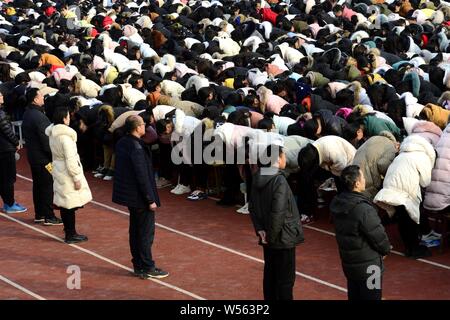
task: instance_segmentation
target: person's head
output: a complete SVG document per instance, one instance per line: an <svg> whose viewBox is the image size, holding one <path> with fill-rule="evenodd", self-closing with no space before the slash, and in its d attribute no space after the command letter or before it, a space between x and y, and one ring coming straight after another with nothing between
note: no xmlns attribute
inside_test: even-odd
<svg viewBox="0 0 450 320"><path fill-rule="evenodd" d="M138 115L132 115L128 117L127 118L125 122L125 127L126 133L135 136L139 138L143 136L145 133L145 123L143 119Z"/></svg>
<svg viewBox="0 0 450 320"><path fill-rule="evenodd" d="M298 155L298 160L297 158L299 168L301 173L306 174L304 175L308 174L312 175L319 166L320 165L320 161L319 154L316 147L312 144L310 143L301 149Z"/></svg>
<svg viewBox="0 0 450 320"><path fill-rule="evenodd" d="M173 132L174 128L173 122L171 120L167 119L159 119L155 124L156 130L159 136L160 135L169 135Z"/></svg>
<svg viewBox="0 0 450 320"><path fill-rule="evenodd" d="M69 111L67 107L59 107L55 109L53 113L53 124L55 125L60 124L69 125L70 123L70 115Z"/></svg>
<svg viewBox="0 0 450 320"><path fill-rule="evenodd" d="M286 156L282 146L274 144L270 144L272 145L267 146L263 152L259 155L258 160L258 167L262 168L266 168L273 167L278 168L281 170L285 169L286 165Z"/></svg>
<svg viewBox="0 0 450 320"><path fill-rule="evenodd" d="M316 139L321 136L322 130L320 118L315 118L314 116L314 118L307 120L304 125L304 129L305 135L307 138L315 140Z"/></svg>
<svg viewBox="0 0 450 320"><path fill-rule="evenodd" d="M4 103L4 98L2 93L0 91L0 108Z"/></svg>
<svg viewBox="0 0 450 320"><path fill-rule="evenodd" d="M338 17L342 16L343 8L341 5L335 5L333 9L333 12L336 17Z"/></svg>
<svg viewBox="0 0 450 320"><path fill-rule="evenodd" d="M350 165L345 168L342 172L340 178L344 189L349 192L364 192L366 184L365 178L363 173L358 165Z"/></svg>
<svg viewBox="0 0 450 320"><path fill-rule="evenodd" d="M40 91L39 89L35 88L30 88L32 89L28 89L26 93L26 97L28 104L33 104L38 106L41 107L44 105L44 96Z"/></svg>
<svg viewBox="0 0 450 320"><path fill-rule="evenodd" d="M272 118L266 117L265 117L258 122L257 127L259 129L261 129L269 132L270 131L276 128L275 127L275 126Z"/></svg>
<svg viewBox="0 0 450 320"><path fill-rule="evenodd" d="M364 139L364 129L363 125L360 124L358 120L354 122L350 123L345 127L344 132L344 138L357 148L363 143Z"/></svg>

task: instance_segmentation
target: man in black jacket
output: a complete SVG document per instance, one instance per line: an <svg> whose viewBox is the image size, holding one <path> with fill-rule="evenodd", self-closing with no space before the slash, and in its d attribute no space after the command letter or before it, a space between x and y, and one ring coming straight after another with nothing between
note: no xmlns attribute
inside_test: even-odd
<svg viewBox="0 0 450 320"><path fill-rule="evenodd" d="M35 211L35 223L44 223L44 225L62 225L62 220L55 216L53 209L53 179L51 173L51 168L52 156L48 137L45 133L45 129L50 125L50 121L44 113L44 97L40 91L36 88L32 88L27 90L26 96L28 104L23 117L22 128L26 146L28 161L30 165L33 181L33 200Z"/></svg>
<svg viewBox="0 0 450 320"><path fill-rule="evenodd" d="M157 191L152 165L151 154L148 148L140 138L145 134L145 122L139 115L132 115L127 118L125 124L127 135L121 138L116 145L116 167L112 198L113 202L122 205L127 206L130 213L129 241L135 275L143 279L154 278L162 278L167 277L169 273L160 269L155 267L155 263L152 257L151 247L154 239L155 227L155 210L160 204L159 197Z"/></svg>
<svg viewBox="0 0 450 320"><path fill-rule="evenodd" d="M13 213L27 212L26 208L15 202L14 195L14 184L16 180L16 165L15 152L20 149L18 138L13 131L11 123L8 119L6 114L3 109L3 96L0 92L0 196L4 202L3 211L8 214Z"/></svg>
<svg viewBox="0 0 450 320"><path fill-rule="evenodd" d="M266 158L272 160L257 164L260 168L253 178L249 209L254 227L264 251L264 273L263 288L265 300L293 300L293 287L295 282L296 258L295 250L297 245L304 241L303 232L298 209L292 192L285 177L279 170L283 170L286 165L286 157L281 147L276 145L269 145L265 152Z"/></svg>
<svg viewBox="0 0 450 320"><path fill-rule="evenodd" d="M384 270L383 259L390 251L391 246L387 235L382 225L376 209L371 200L362 194L365 189L365 179L363 173L357 165L351 165L344 169L340 177L342 185L345 191L337 195L330 204L330 211L333 216L336 232L336 237L342 262L343 270L347 279L348 295L348 300L381 300L382 294L382 274Z"/></svg>

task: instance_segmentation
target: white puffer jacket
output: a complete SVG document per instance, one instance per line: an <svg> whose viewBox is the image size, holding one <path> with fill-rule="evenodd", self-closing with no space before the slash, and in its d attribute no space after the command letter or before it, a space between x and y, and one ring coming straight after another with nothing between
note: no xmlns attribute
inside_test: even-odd
<svg viewBox="0 0 450 320"><path fill-rule="evenodd" d="M329 135L331 136L324 136L313 142L313 144L316 148L318 150L320 167L326 170L332 172L336 176L340 176L343 169L352 163L356 152L356 149L349 142L342 138L338 136Z"/></svg>
<svg viewBox="0 0 450 320"><path fill-rule="evenodd" d="M59 207L70 209L82 206L91 201L92 197L90 189L83 172L83 168L76 147L77 135L75 131L68 126L62 124L54 125L52 124L46 128L45 132L48 137L53 159L52 166L53 186L54 192L53 203ZM74 184L75 181L81 181L81 189L75 191Z"/></svg>
<svg viewBox="0 0 450 320"><path fill-rule="evenodd" d="M425 188L431 183L431 173L434 166L435 158L435 151L429 142L423 137L416 135L410 135L402 143L400 147L400 152L389 167L384 180L382 189L377 194L374 199L375 203L384 209L392 216L395 212L394 207L404 205L408 213L412 220L419 224L420 214L419 208L422 200L421 187Z"/></svg>

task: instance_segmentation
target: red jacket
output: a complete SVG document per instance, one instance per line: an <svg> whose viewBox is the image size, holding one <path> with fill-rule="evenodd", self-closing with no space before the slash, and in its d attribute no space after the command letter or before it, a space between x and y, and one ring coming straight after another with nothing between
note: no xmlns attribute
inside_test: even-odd
<svg viewBox="0 0 450 320"><path fill-rule="evenodd" d="M272 23L274 26L276 23L276 21L278 14L273 11L269 8L262 8L260 12L262 16L264 21L268 21Z"/></svg>

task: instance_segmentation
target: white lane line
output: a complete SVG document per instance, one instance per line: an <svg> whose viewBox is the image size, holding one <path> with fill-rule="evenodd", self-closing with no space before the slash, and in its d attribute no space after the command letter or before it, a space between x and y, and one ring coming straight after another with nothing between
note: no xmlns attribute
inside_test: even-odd
<svg viewBox="0 0 450 320"><path fill-rule="evenodd" d="M79 246L75 244L67 244L70 246L81 251L108 263L133 273L133 269L130 268L123 265L103 256L92 251ZM48 237L60 242L65 243L63 239L21 221L5 214L0 212L0 216L1 216L9 220L17 223L25 227L33 230L47 236ZM165 282L161 281L157 279L150 278L150 280L161 285L179 292L199 300L206 300L206 299L193 293Z"/></svg>
<svg viewBox="0 0 450 320"><path fill-rule="evenodd" d="M259 263L264 263L264 260L257 258L235 250L200 238L158 223L154 224L161 228L182 236L189 238L220 249L245 258L255 261ZM312 276L296 271L296 275L300 276L304 278L318 283L338 290L343 292L347 292L347 289ZM129 216L128 212L121 210L100 202L93 200L92 199L91 203L104 208L124 215ZM17 176L24 179L28 181L32 181L32 180L21 175L17 174Z"/></svg>
<svg viewBox="0 0 450 320"><path fill-rule="evenodd" d="M43 297L33 292L5 277L1 275L0 276L0 281L2 281L8 284L25 293L33 297L38 300L48 300Z"/></svg>
<svg viewBox="0 0 450 320"><path fill-rule="evenodd" d="M415 259L418 261L428 264L445 269L450 270L450 266L442 264L432 261L425 259ZM335 233L325 230L315 227L308 225L302 227L309 229L335 237ZM405 256L404 254L398 251L392 250L391 251L391 252L400 256Z"/></svg>
<svg viewBox="0 0 450 320"><path fill-rule="evenodd" d="M220 249L231 253L260 263L264 263L264 260L257 258L235 250L209 241L172 228L158 223L156 223L156 226L179 235L189 238ZM305 278L330 287L344 292L348 291L344 288L311 276L297 271L296 274L300 276ZM129 213L102 203L93 200L91 203L104 208L124 215L129 216Z"/></svg>

